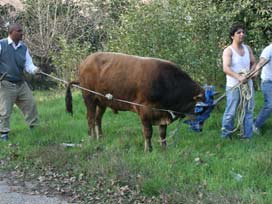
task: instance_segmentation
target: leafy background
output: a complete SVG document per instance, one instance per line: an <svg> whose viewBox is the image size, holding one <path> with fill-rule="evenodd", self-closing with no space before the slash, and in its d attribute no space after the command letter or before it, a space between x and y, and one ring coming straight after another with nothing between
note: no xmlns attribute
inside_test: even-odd
<svg viewBox="0 0 272 204"><path fill-rule="evenodd" d="M79 2L55 0L42 1L38 0L24 0L24 11L15 12L13 6L3 5L0 10L1 16L0 22L1 28L0 33L3 38L6 34L5 25L9 22L17 21L22 23L25 29L25 40L28 44L37 65L41 67L46 73L53 73L68 80L76 79L76 65L87 55L96 51L113 51L136 55L161 58L173 61L190 74L194 79L203 84L213 84L224 87L224 75L222 71L221 55L224 48L229 44L228 29L233 22L240 21L246 25L247 31L246 43L251 46L257 58L262 49L271 42L272 30L271 20L272 4L269 0L258 1L250 0L201 0L197 1L183 0L147 0L143 1L129 0L83 0ZM82 50L81 54L77 52Z"/></svg>

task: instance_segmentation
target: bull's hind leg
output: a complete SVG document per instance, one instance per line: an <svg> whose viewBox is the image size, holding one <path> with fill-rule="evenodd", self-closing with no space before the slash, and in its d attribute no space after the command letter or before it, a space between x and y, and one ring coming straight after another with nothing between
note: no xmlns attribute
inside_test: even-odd
<svg viewBox="0 0 272 204"><path fill-rule="evenodd" d="M151 138L152 136L153 130L152 125L148 122L143 122L142 120L142 127L143 133L145 140L145 152L149 151L150 153L152 150Z"/></svg>
<svg viewBox="0 0 272 204"><path fill-rule="evenodd" d="M105 114L106 107L102 106L100 106L98 105L96 109L96 119L95 117L96 123L95 127L97 139L100 139L98 138L102 137L102 119L104 112Z"/></svg>
<svg viewBox="0 0 272 204"><path fill-rule="evenodd" d="M94 98L91 94L87 93L88 94L83 93L83 96L84 100L87 110L87 117L89 128L89 134L91 139L94 139L95 137L95 118L96 110L96 106Z"/></svg>
<svg viewBox="0 0 272 204"><path fill-rule="evenodd" d="M166 135L167 125L160 125L159 128L159 133L161 141L161 145L163 149L166 149L167 144L166 141Z"/></svg>

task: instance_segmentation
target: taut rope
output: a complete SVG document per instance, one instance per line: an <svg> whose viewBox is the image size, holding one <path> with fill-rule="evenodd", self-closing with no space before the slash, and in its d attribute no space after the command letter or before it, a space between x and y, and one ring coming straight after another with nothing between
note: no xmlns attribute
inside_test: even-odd
<svg viewBox="0 0 272 204"><path fill-rule="evenodd" d="M75 84L73 84L71 85L79 89L92 93L96 95L98 95L105 98L109 100L114 100L120 102L129 104L141 107L147 107L146 105L141 104L128 101L120 99L115 98L109 93L105 94L105 95L101 93L91 90ZM150 108L153 110L165 112L167 112L171 115L172 119L175 119L176 117L175 113L176 114L186 114L180 112L167 109L156 108L148 107ZM51 78L52 78L63 83L68 84L69 84L68 82L64 80L54 76L48 74L42 71L39 72L39 73Z"/></svg>

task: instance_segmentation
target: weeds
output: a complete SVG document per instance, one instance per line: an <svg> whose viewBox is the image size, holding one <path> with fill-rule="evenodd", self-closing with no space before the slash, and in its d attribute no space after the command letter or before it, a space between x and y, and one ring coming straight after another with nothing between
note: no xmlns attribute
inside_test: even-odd
<svg viewBox="0 0 272 204"><path fill-rule="evenodd" d="M269 124L264 127L262 136L255 136L251 141L241 141L234 137L232 141L220 139L220 129L218 124L222 117L222 108L215 109L205 126L202 133L193 133L184 125L179 132L174 145L168 147L167 151L161 151L158 133L154 131L153 139L154 149L152 153L144 153L144 142L141 131L141 126L137 115L130 112L121 112L117 115L108 110L103 119L104 137L99 141L89 141L87 122L85 116L85 108L80 93L74 95L74 116L65 113L64 98L62 92L57 95L39 91L36 95L41 122L40 127L33 130L28 129L18 109L14 110L11 123L12 129L8 143L0 142L0 166L3 171L9 172L15 178L25 181L29 180L35 183L32 190L48 195L60 194L68 198L71 202L86 203L199 203L272 203L271 176L272 159L271 154L271 147L272 141L270 135L271 129ZM260 93L256 97L256 110L259 110L262 100ZM81 144L81 147L62 147L62 143ZM177 127L177 122L169 125L168 134ZM242 176L240 180L235 179L235 174ZM266 123L271 124L271 119Z"/></svg>

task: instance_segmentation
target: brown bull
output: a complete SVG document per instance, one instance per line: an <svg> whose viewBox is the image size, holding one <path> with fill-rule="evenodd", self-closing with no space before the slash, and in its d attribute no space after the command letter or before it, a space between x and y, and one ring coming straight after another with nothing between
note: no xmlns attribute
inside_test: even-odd
<svg viewBox="0 0 272 204"><path fill-rule="evenodd" d="M153 130L151 125L158 125L161 142L162 147L166 147L166 133L167 125L178 118L184 117L185 115L193 112L196 102L204 99L204 91L197 83L192 80L188 74L181 70L171 62L159 59L133 56L118 53L102 52L98 52L87 57L81 64L79 68L79 81L70 83L67 88L66 101L67 111L72 113L72 98L70 88L71 84L78 84L86 89L82 91L87 110L87 116L90 135L91 139L95 137L99 138L102 134L101 121L106 108L109 107L115 111L130 111L135 112L139 115L142 125L143 134L145 139L145 150L152 151L151 139Z"/></svg>

